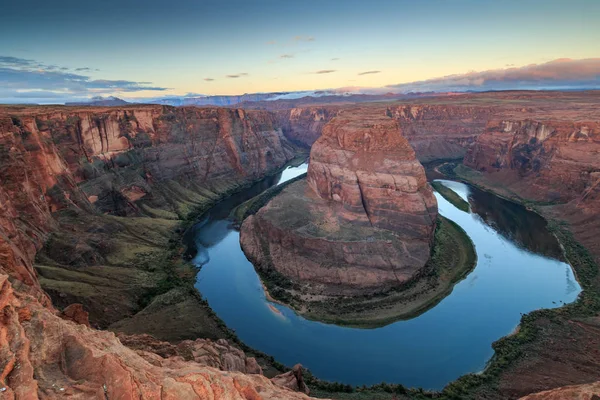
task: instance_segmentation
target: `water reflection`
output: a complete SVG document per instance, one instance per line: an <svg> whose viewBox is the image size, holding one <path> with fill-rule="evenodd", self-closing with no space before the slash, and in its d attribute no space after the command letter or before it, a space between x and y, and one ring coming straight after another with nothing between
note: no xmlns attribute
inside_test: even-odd
<svg viewBox="0 0 600 400"><path fill-rule="evenodd" d="M202 266L206 264L210 261L209 249L218 244L234 229L232 223L228 218L231 211L239 205L263 192L281 181L283 172L264 179L253 185L247 189L237 193L225 199L212 208L202 216L201 220L185 233L183 238L184 242L187 246L185 257L189 259L194 258L194 263L198 266Z"/></svg>
<svg viewBox="0 0 600 400"><path fill-rule="evenodd" d="M546 221L536 213L529 211L523 206L499 197L491 193L453 181L439 180L446 186L452 189L470 203L472 212L480 216L486 224L505 237L523 248L535 253L544 255L555 259L564 260L561 248L555 236L548 230Z"/></svg>
<svg viewBox="0 0 600 400"><path fill-rule="evenodd" d="M302 363L320 378L356 385L367 385L385 381L437 390L463 374L481 370L493 354L491 343L514 330L523 314L539 308L553 308L575 300L580 290L570 267L556 258L550 258L545 255L556 255L556 243L532 213L480 193L462 183L443 181L470 203L474 213L463 213L436 193L440 213L460 225L474 241L478 257L477 266L467 278L455 286L453 292L432 309L416 318L369 330L342 327L305 320L287 307L267 301L253 266L245 257L239 246L239 234L226 218L235 206L259 193L261 189L252 188L214 209L191 232L192 240L202 248L193 261L202 266L196 286L218 315L248 345L271 355L284 364ZM305 170L288 170L294 177ZM265 189L277 182L271 181L263 185Z"/></svg>

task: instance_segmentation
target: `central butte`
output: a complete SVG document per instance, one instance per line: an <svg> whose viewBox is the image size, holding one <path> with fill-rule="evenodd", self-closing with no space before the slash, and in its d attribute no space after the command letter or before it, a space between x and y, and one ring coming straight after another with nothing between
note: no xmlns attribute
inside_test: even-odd
<svg viewBox="0 0 600 400"><path fill-rule="evenodd" d="M397 122L382 113L365 112L359 108L342 111L324 127L322 135L312 147L307 177L289 185L254 215L247 218L242 225L240 238L242 247L269 287L269 281L275 281L278 287L287 288L293 297L311 301L333 296L358 296L382 293L402 285L420 272L428 261L433 242L437 210L437 202L426 179L424 169L417 159L411 146L403 136ZM286 299L279 292L276 297Z"/></svg>

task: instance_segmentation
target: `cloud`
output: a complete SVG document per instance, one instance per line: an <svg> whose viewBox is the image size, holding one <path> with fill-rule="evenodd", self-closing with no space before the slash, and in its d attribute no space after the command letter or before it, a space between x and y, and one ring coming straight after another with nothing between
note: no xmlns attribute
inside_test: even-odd
<svg viewBox="0 0 600 400"><path fill-rule="evenodd" d="M518 89L573 89L596 88L600 87L600 58L593 58L576 60L563 58L540 64L532 64L520 67L515 67L452 75L415 82L391 85L386 87L400 92L421 91L459 91L472 90L476 91Z"/></svg>
<svg viewBox="0 0 600 400"><path fill-rule="evenodd" d="M50 65L35 60L6 56L0 56L0 97L4 102L8 99L35 98L63 98L67 99L101 95L118 92L157 91L164 91L168 88L154 86L147 82L140 82L124 80L93 79L89 76L81 73L70 73L66 67ZM75 71L84 71L80 68ZM86 71L92 70L87 67Z"/></svg>
<svg viewBox="0 0 600 400"><path fill-rule="evenodd" d="M82 72L88 72L92 71L92 69L88 67L84 67L80 68L76 68L75 71Z"/></svg>
<svg viewBox="0 0 600 400"><path fill-rule="evenodd" d="M0 56L0 66L10 67L17 68L21 68L38 67L44 65L33 60L14 57L8 56Z"/></svg>
<svg viewBox="0 0 600 400"><path fill-rule="evenodd" d="M279 58L284 59L289 59L294 58L294 55L292 54L283 54L279 56Z"/></svg>
<svg viewBox="0 0 600 400"><path fill-rule="evenodd" d="M382 72L378 70L370 70L372 71L367 71L358 73L358 75L362 75L377 74Z"/></svg>
<svg viewBox="0 0 600 400"><path fill-rule="evenodd" d="M336 61L340 60L340 58L331 58L331 61Z"/></svg>
<svg viewBox="0 0 600 400"><path fill-rule="evenodd" d="M210 82L215 80L216 79L210 78L204 78L204 81Z"/></svg>
<svg viewBox="0 0 600 400"><path fill-rule="evenodd" d="M277 41L273 40L266 42L267 45L273 45L277 44Z"/></svg>
<svg viewBox="0 0 600 400"><path fill-rule="evenodd" d="M294 41L299 42L297 41L311 42L317 40L313 37L311 36L307 36L299 35L293 38Z"/></svg>
<svg viewBox="0 0 600 400"><path fill-rule="evenodd" d="M314 74L327 74L336 72L336 70L321 70L314 72Z"/></svg>
<svg viewBox="0 0 600 400"><path fill-rule="evenodd" d="M226 75L227 78L237 78L244 77L249 75L248 73L242 72L242 73Z"/></svg>

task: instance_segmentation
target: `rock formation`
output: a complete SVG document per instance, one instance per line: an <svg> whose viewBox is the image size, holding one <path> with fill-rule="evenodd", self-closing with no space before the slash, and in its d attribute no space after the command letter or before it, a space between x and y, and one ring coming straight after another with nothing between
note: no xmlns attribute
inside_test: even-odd
<svg viewBox="0 0 600 400"><path fill-rule="evenodd" d="M420 162L425 162L441 159L458 159L464 156L469 146L484 130L486 123L497 107L473 105L466 106L438 105L420 104L411 104L376 106L371 106L373 113L384 112L397 121L405 137L413 148ZM281 122L283 132L288 139L296 143L309 147L321 136L323 128L343 107L335 105L315 106L295 107L288 110L277 111L276 114Z"/></svg>
<svg viewBox="0 0 600 400"><path fill-rule="evenodd" d="M216 201L223 195L275 171L294 155L289 141L310 145L319 138L324 126L347 106L320 105L268 112L233 109L131 105L120 107L0 107L0 398L59 398L67 394L75 398L212 398L307 398L273 383L302 388L295 371L271 380L258 374L261 366L230 343L218 340L223 334L194 297L179 288L156 296L147 306L143 301L165 280L164 260L149 257L175 245L169 239L183 217ZM531 200L542 201L542 213L565 220L575 236L600 261L598 158L598 92L518 92L469 94L363 106L397 121L420 160L461 157L468 150L465 163L480 172L485 181ZM356 194L365 187L356 178L354 183L333 188L316 178L313 185L323 188L324 199L305 183L298 182L285 190L287 201L276 198L245 227L247 246L270 245L274 259L293 263L289 277L311 281L315 292L332 286L348 293L364 292L353 283L367 284L366 292L392 286L412 273L388 262L402 259L409 249L393 245L420 231L418 222L400 235L383 228L385 215L398 216L398 210L381 201L381 187L364 191L373 194L360 209ZM559 319L559 323L542 320L538 327L543 337L522 350L526 356L499 374L498 398L519 396L566 385L580 385L541 393L531 398L595 397L598 353L589 346L599 338L597 321ZM130 335L95 330L87 326L86 312L93 327L120 327ZM333 169L327 176L333 182L347 177ZM356 265L334 276L334 265ZM173 342L161 341L138 332L146 332ZM266 232L263 243L249 240ZM305 217L316 215L315 223L305 224ZM201 322L191 325L177 314ZM286 220L269 219L274 214L285 215ZM385 173L380 182L392 185ZM359 228L344 229L355 222Z"/></svg>
<svg viewBox="0 0 600 400"><path fill-rule="evenodd" d="M433 223L437 214L437 204L431 188L428 184L422 167L409 143L403 136L396 122L382 116L348 110L337 117L324 128L322 136L312 147L307 182L319 197L327 201L341 204L344 211L340 216L349 221L361 222L377 228L387 229L411 238L422 239L426 242L432 241Z"/></svg>
<svg viewBox="0 0 600 400"><path fill-rule="evenodd" d="M321 107L295 107L288 110L277 111L276 114L281 124L284 135L290 140L310 148L313 144L321 135L323 127L339 112L340 106L323 106Z"/></svg>
<svg viewBox="0 0 600 400"><path fill-rule="evenodd" d="M412 146L420 162L425 162L442 159L453 159L462 158L470 146L482 132L487 121L494 112L494 108L489 106L471 105L451 105L410 104L410 105L388 106L388 114L398 121L404 136Z"/></svg>
<svg viewBox="0 0 600 400"><path fill-rule="evenodd" d="M479 136L465 157L464 164L483 173L486 180L502 185L509 195L546 204L555 204L555 208L547 210L550 215L572 222L574 232L586 247L595 253L600 261L600 244L593 232L600 228L600 222L596 217L600 204L600 159L598 155L600 148L600 123L596 120L577 120L543 119L537 120L493 120L489 121L483 134Z"/></svg>
<svg viewBox="0 0 600 400"><path fill-rule="evenodd" d="M304 382L302 375L303 370L301 364L296 364L291 370L285 373L272 378L272 381L281 386L286 387L295 391L310 394L310 390L309 389Z"/></svg>
<svg viewBox="0 0 600 400"><path fill-rule="evenodd" d="M183 344L191 354L189 361L178 355L164 356L145 349L133 350L125 346L110 332L94 330L86 326L62 319L49 308L43 307L35 297L13 290L7 275L0 274L0 397L10 399L49 399L69 397L75 399L105 398L112 399L234 399L305 399L306 395L276 384L281 379L288 383L289 374L271 381L260 374L260 370L239 351L235 351L224 341L214 344L203 342ZM222 348L231 349L220 354ZM163 347L171 346L163 342ZM296 385L303 385L300 380Z"/></svg>
<svg viewBox="0 0 600 400"><path fill-rule="evenodd" d="M376 114L361 110L346 110L326 125L321 137L312 148L307 180L294 183L286 188L255 215L248 218L242 225L241 236L242 248L259 269L265 271L274 270L296 283L305 284L307 292L316 294L343 295L380 292L403 283L419 272L429 258L437 212L437 204L425 177L424 171L407 141L402 136L396 122L382 113Z"/></svg>
<svg viewBox="0 0 600 400"><path fill-rule="evenodd" d="M163 342L146 335L120 335L127 348L113 333L89 328L88 309L93 326L126 317L138 309L138 299L164 276L165 270L148 270L143 259L149 252L166 253L171 230L176 229L178 221L196 208L211 204L227 191L249 183L284 165L295 154L269 113L218 109L180 109L156 106L138 106L121 109L47 107L1 108L0 112L0 396L19 399L71 397L76 398L253 398L306 398L263 377L258 362L224 340L189 340L174 344ZM168 291L169 304L203 307L194 297L183 295L183 304ZM63 311L56 311L43 289L47 289ZM138 329L151 329L149 324Z"/></svg>
<svg viewBox="0 0 600 400"><path fill-rule="evenodd" d="M487 173L505 172L505 179L513 178L514 183L518 183L526 195L545 201L569 201L595 186L600 178L600 159L595 155L599 148L598 136L600 132L600 124L596 121L548 121L527 119L529 120L490 120L483 133L469 150L465 158L465 165Z"/></svg>
<svg viewBox="0 0 600 400"><path fill-rule="evenodd" d="M576 385L563 387L533 394L522 397L520 400L564 400L568 399L573 400L600 400L600 381L588 384Z"/></svg>
<svg viewBox="0 0 600 400"><path fill-rule="evenodd" d="M38 251L37 272L42 274L42 284L57 306L64 307L72 303L81 303L90 314L90 323L105 327L136 312L139 308L139 298L162 276L160 271L150 272L139 260L153 252L163 252L178 220L184 218L193 210L210 205L225 193L252 182L281 167L294 156L294 150L282 134L273 115L267 112L205 108L179 108L156 106L130 106L122 108L7 107L0 111L0 247L10 248L15 259L4 262L13 266L8 273L15 279L36 290L42 296L32 261Z"/></svg>

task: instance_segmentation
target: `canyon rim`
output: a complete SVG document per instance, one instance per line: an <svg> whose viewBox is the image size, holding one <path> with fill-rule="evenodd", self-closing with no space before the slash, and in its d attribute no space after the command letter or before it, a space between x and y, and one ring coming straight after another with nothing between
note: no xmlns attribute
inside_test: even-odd
<svg viewBox="0 0 600 400"><path fill-rule="evenodd" d="M600 2L588 0L422 1L397 0L293 2L114 0L99 1L6 1L0 14L0 400L61 399L206 399L473 400L600 398L600 61L598 53Z"/></svg>

